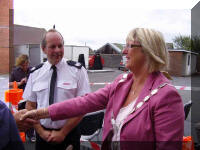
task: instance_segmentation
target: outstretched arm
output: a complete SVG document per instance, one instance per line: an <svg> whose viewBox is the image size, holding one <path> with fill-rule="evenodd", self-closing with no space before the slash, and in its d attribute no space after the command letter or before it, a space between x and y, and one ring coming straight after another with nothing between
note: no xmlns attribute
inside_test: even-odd
<svg viewBox="0 0 200 150"><path fill-rule="evenodd" d="M28 111L26 113L21 116L20 120L24 120L28 118L32 119L37 120L45 118L50 118L49 111L48 113L48 108L42 108L40 109L39 109L35 110L37 109Z"/></svg>

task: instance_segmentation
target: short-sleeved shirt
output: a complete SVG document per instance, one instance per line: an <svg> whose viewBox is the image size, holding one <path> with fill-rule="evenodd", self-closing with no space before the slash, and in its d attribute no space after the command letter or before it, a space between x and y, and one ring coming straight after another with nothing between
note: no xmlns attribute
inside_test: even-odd
<svg viewBox="0 0 200 150"><path fill-rule="evenodd" d="M14 118L11 113L7 106L0 100L0 150L24 150L24 147L19 135L19 133Z"/></svg>
<svg viewBox="0 0 200 150"><path fill-rule="evenodd" d="M57 78L55 91L54 96L54 103L60 102L68 99L83 95L90 92L90 89L88 77L86 69L83 66L79 69L73 66L69 65L68 66L67 60L63 58L56 66L57 70ZM42 67L36 70L32 73L30 74L23 96L23 98L32 102L36 102L37 104L37 109L47 107L49 106L49 100L50 82L53 70L51 67L52 66L48 61L44 63ZM41 119L40 121L41 125L47 128L56 129L62 128L66 121L66 120L55 121L51 121L51 119Z"/></svg>
<svg viewBox="0 0 200 150"><path fill-rule="evenodd" d="M15 67L14 69L13 67L12 73L11 73L9 82L15 82L13 81L20 82L21 80L22 79L26 77L28 78L31 67L28 68L27 72L24 72L22 68L20 67ZM26 84L22 84L24 85L21 85L17 88L23 89L24 91Z"/></svg>

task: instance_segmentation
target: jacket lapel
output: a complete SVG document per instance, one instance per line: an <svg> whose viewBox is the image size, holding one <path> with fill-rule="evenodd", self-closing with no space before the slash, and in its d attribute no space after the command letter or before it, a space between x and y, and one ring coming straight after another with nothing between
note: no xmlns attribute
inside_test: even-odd
<svg viewBox="0 0 200 150"><path fill-rule="evenodd" d="M140 93L139 97L137 99L134 107L136 106L141 102L142 102L145 97L150 94L151 90L152 90L153 84L154 83L156 74L155 73L151 73L153 74L150 74L146 81L142 90ZM127 122L135 117L144 109L148 102L146 103L145 103L139 108L134 112L127 117L124 122L125 125Z"/></svg>
<svg viewBox="0 0 200 150"><path fill-rule="evenodd" d="M124 101L125 101L128 94L133 81L132 76L132 74L128 74L126 78L122 77L122 78L118 83L115 89L115 91L113 101L113 114L115 120L116 118L118 113Z"/></svg>

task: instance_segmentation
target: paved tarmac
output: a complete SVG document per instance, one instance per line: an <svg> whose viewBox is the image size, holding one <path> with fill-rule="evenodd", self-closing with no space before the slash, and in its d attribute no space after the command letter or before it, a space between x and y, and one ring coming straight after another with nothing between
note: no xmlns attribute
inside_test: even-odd
<svg viewBox="0 0 200 150"><path fill-rule="evenodd" d="M107 70L111 70L113 71L105 72L88 72L89 80L89 81L93 83L97 83L112 82L119 74L123 73L123 71L111 68L103 68ZM191 118L191 111L187 119L184 124L184 134L185 136L192 135L194 139L194 140L197 144L199 142L196 135L196 131L195 128L190 129L192 128L190 127L194 127L195 123L200 122L198 110L200 107L197 107L195 108L194 112L195 116ZM4 100L4 93L8 88L8 74L4 74L6 75L0 75L0 100ZM191 77L173 77L172 84L176 86L191 86ZM191 95L191 91L187 90L178 90L178 91L182 98L184 104L191 100ZM193 98L192 99L195 99L195 100L192 107L196 107L194 105L199 106L200 106L200 99L197 99L200 97L199 95L200 91L196 91L192 93ZM192 77L192 86L199 87L200 83L200 77L198 76L194 76L196 77ZM104 85L91 85L91 90L94 91L98 90L100 88L104 87Z"/></svg>

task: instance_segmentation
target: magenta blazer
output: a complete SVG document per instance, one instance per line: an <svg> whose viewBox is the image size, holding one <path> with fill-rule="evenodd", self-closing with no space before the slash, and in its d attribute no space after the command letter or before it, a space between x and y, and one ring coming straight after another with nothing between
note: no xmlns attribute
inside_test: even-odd
<svg viewBox="0 0 200 150"><path fill-rule="evenodd" d="M121 149L143 149L141 148L132 148L134 147L123 143L123 141L127 141L130 143L134 144L134 142L143 146L146 144L148 149L164 149L168 150L175 149L181 149L181 142L183 137L184 129L184 112L182 100L174 86L167 85L162 88L145 103L141 107L131 114L126 118L120 133ZM112 129L111 118L112 111L115 119L119 111L127 96L133 82L134 82L132 73L130 73L126 76L120 75L115 79L113 83L108 85L103 88L96 91L96 92L87 94L84 96L75 98L58 103L49 106L49 113L52 120L59 120L77 116L86 114L87 113L99 110L106 109L104 120L103 133L103 139L104 141ZM137 100L135 105L136 105L143 100L145 96L149 95L151 91L159 86L164 83L170 83L168 79L160 72L151 73L145 82L144 87L141 92ZM151 147L148 146L149 142Z"/></svg>

